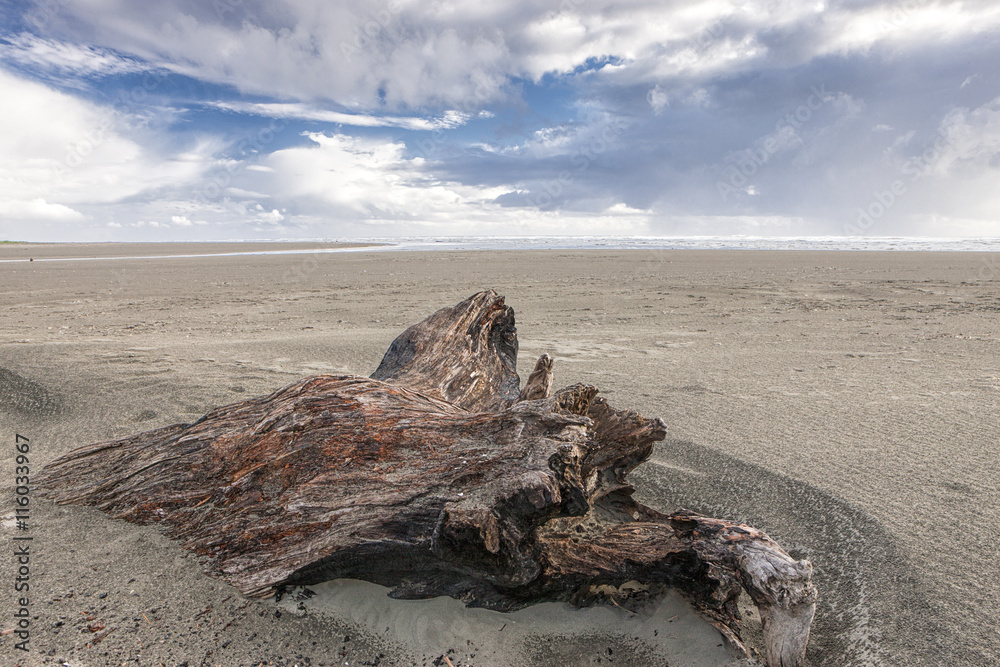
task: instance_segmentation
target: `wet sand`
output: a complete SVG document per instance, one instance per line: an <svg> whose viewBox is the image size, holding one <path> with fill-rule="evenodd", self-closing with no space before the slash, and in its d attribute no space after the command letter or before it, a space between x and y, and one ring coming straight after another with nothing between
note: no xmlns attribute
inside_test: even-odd
<svg viewBox="0 0 1000 667"><path fill-rule="evenodd" d="M1000 662L1000 586L995 575L1000 514L996 478L1000 404L1000 266L994 256L972 253L898 253L719 251L496 251L414 253L392 252L0 263L0 435L8 445L0 462L2 534L8 546L19 532L12 521L15 432L31 438L33 469L77 446L199 417L213 407L273 391L297 378L318 373L371 374L391 340L405 327L486 287L498 289L517 312L522 377L542 351L554 355L557 387L581 381L598 385L610 402L667 420L669 437L633 475L641 501L664 511L685 507L758 525L796 556L813 560L821 599L808 656L809 665L992 665ZM611 607L578 610L548 604L510 617L468 611L452 600L387 601L372 586L348 581L322 585L312 598L249 602L230 586L203 576L195 559L151 528L115 521L88 507L57 507L38 499L31 507L33 621L29 664L114 665L248 665L421 664L506 665L522 664L721 665L733 662L714 630L691 616L676 598L637 616ZM101 246L114 255L72 246L0 246L0 259L126 255L135 248ZM13 558L0 563L4 609L12 607ZM0 636L0 657L23 658L7 634ZM230 244L204 244L198 252L233 252ZM499 635L519 627L516 640Z"/></svg>

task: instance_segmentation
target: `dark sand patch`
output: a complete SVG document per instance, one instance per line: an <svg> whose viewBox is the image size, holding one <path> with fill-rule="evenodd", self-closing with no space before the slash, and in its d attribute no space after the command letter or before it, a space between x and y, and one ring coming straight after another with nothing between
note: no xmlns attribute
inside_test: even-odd
<svg viewBox="0 0 1000 667"><path fill-rule="evenodd" d="M821 665L974 664L975 655L958 646L954 635L936 620L940 610L933 605L933 592L901 553L893 536L871 515L814 487L691 442L673 440L662 443L649 463L633 472L641 501L661 510L683 507L714 516L725 516L764 528L796 558L808 558L814 565L814 581L821 592L807 657L812 665ZM911 633L918 633L927 640L914 646Z"/></svg>
<svg viewBox="0 0 1000 667"><path fill-rule="evenodd" d="M40 384L6 368L0 368L0 403L5 409L28 415L47 416L56 414L58 408L58 401L53 393Z"/></svg>

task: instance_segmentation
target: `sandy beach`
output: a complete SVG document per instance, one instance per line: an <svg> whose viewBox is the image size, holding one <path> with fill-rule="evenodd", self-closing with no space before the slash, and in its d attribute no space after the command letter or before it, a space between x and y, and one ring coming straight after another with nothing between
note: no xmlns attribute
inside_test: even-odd
<svg viewBox="0 0 1000 667"><path fill-rule="evenodd" d="M5 555L0 562L0 604L15 609L13 537L31 535L31 653L15 651L15 633L0 636L4 665L447 665L615 664L714 667L740 664L715 631L672 595L640 615L611 607L581 609L549 603L508 615L465 609L456 600L392 601L371 583L334 581L277 601L244 599L233 587L202 575L196 559L152 528L113 520L93 509L32 500L27 532L14 521L16 435L30 439L32 470L78 446L198 418L213 407L271 392L301 377L322 373L370 375L393 338L408 326L487 287L498 290L516 310L522 381L543 351L555 357L555 385L594 383L612 404L665 419L669 433L649 461L631 474L641 501L663 512L684 507L763 528L795 557L813 561L820 600L807 660L810 666L1000 665L1000 619L998 449L1000 445L1000 266L991 254L930 252L606 251L381 252L128 259L129 255L221 254L245 249L234 244L178 244L181 248L98 245L0 245L0 275L0 513ZM15 628L5 613L0 632Z"/></svg>

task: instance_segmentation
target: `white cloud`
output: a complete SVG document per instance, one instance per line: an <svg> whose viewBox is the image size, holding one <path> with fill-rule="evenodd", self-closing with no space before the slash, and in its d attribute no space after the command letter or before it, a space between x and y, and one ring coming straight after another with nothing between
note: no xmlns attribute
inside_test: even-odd
<svg viewBox="0 0 1000 667"><path fill-rule="evenodd" d="M297 210L294 215L272 208L269 212L257 203L250 212L261 223L297 225L301 228L318 229L313 235L321 235L326 221L337 219L340 231L351 229L357 235L377 235L381 233L423 234L630 233L638 233L648 224L649 212L633 209L620 202L594 213L580 212L539 211L536 207L503 207L495 202L498 196L517 189L509 185L482 187L442 179L435 175L432 164L421 158L407 158L404 144L379 139L353 137L341 134L309 133L311 145L280 150L266 157L265 162L272 172L246 172L249 188L275 193Z"/></svg>
<svg viewBox="0 0 1000 667"><path fill-rule="evenodd" d="M313 0L203 3L175 0L75 0L63 3L50 31L67 39L75 33L95 47L21 34L0 45L2 62L63 89L106 77L87 99L114 90L116 75L163 68L255 94L213 104L216 109L273 118L269 133L293 125L280 119L340 124L345 133L291 137L288 129L278 142L232 143L245 119L220 128L217 114L175 112L168 125L162 108L92 103L0 69L0 94L19 103L0 107L0 211L70 229L120 230L153 236L208 234L238 239L244 230L325 230L331 225L446 233L487 230L638 232L657 215L675 214L745 232L763 220L788 221L787 211L832 215L865 203L873 188L887 188L907 161L930 155L924 180L893 208L892 215L941 210L957 219L996 218L998 198L990 189L998 165L997 102L981 106L996 45L976 36L1000 26L1000 5L988 2L797 3L785 0L663 2L659 0L568 0L324 2ZM719 200L714 170L753 172L728 201ZM918 119L940 118L939 147ZM710 215L722 211L747 215L729 227ZM825 81L849 91L817 95L808 89ZM432 149L422 149L422 137L399 131L437 132ZM174 86L162 86L152 97L176 95ZM882 79L900 84L875 94ZM551 193L544 211L538 211L542 191ZM904 67L920 68L921 77L905 76Z"/></svg>
<svg viewBox="0 0 1000 667"><path fill-rule="evenodd" d="M622 202L618 202L608 207L604 212L606 215L621 216L639 216L643 218L648 218L654 211L633 208Z"/></svg>
<svg viewBox="0 0 1000 667"><path fill-rule="evenodd" d="M971 75L964 80L960 86L960 89L963 89L972 84L976 80L981 78L981 74L978 73Z"/></svg>
<svg viewBox="0 0 1000 667"><path fill-rule="evenodd" d="M346 113L328 110L309 105L297 103L242 103L218 102L211 105L218 108L239 113L259 115L271 118L310 120L360 127L396 127L412 130L428 130L449 129L461 126L469 120L470 115L462 112L451 110L436 118L385 116Z"/></svg>
<svg viewBox="0 0 1000 667"><path fill-rule="evenodd" d="M971 170L976 173L1000 167L1000 96L977 109L960 108L950 111L941 122L938 135L932 147L927 149L921 159L938 174L952 173L962 170Z"/></svg>
<svg viewBox="0 0 1000 667"><path fill-rule="evenodd" d="M691 92L691 93L685 100L686 103L692 106L700 107L704 108L709 106L711 102L710 96L708 92L705 88L699 88Z"/></svg>
<svg viewBox="0 0 1000 667"><path fill-rule="evenodd" d="M406 159L404 144L338 134L308 133L313 145L280 150L266 157L265 164L272 169L265 191L281 192L284 198L312 200L350 217L407 218L424 216L439 217L454 211L455 207L473 207L484 199L496 197L472 187L440 182L423 169L424 161L420 158Z"/></svg>
<svg viewBox="0 0 1000 667"><path fill-rule="evenodd" d="M507 79L506 48L500 27L483 22L484 16L470 16L471 25L454 27L451 16L436 16L423 5L394 2L381 6L359 0L334 3L292 0L261 5L246 3L204 3L199 7L167 1L152 8L148 3L129 0L80 0L63 8L64 13L89 26L100 43L168 67L175 72L238 87L243 91L301 100L333 100L348 107L377 108L383 99L390 107L467 104L471 100L495 100Z"/></svg>
<svg viewBox="0 0 1000 667"><path fill-rule="evenodd" d="M0 42L0 56L4 59L32 69L35 73L46 72L84 76L105 76L127 74L148 71L150 67L131 58L126 58L101 48L77 45L69 42L47 39L28 33L23 33L5 38L7 43Z"/></svg>
<svg viewBox="0 0 1000 667"><path fill-rule="evenodd" d="M933 175L944 189L940 190L934 183L922 182L921 189L926 193L935 191L942 201L954 199L961 192L966 205L971 208L994 200L992 193L996 187L978 187L996 179L996 171L1000 166L1000 96L982 106L972 109L965 107L954 108L944 114L933 136L919 136L912 130L897 137L883 153L883 162L893 167L909 184ZM976 195L969 194L969 188L980 193Z"/></svg>
<svg viewBox="0 0 1000 667"><path fill-rule="evenodd" d="M653 111L656 115L660 115L663 109L669 106L669 97L665 91L658 84L647 92L647 100Z"/></svg>
<svg viewBox="0 0 1000 667"><path fill-rule="evenodd" d="M173 160L170 156L152 154L139 143L142 137L130 138L118 131L129 122L112 109L92 104L33 81L23 79L0 69L0 95L18 103L0 105L0 176L0 206L11 217L24 222L32 220L80 220L89 206L114 203L147 191L196 179L204 164L188 160Z"/></svg>
<svg viewBox="0 0 1000 667"><path fill-rule="evenodd" d="M237 187L230 187L226 189L226 194L231 197L243 200L248 200L267 199L272 196L269 194L252 191ZM255 171L274 172L270 169L251 169L254 165L247 166L247 171Z"/></svg>
<svg viewBox="0 0 1000 667"><path fill-rule="evenodd" d="M704 0L688 3L665 3L658 0L589 0L585 2L513 0L502 3L443 2L434 4L407 2L372 3L354 0L331 3L314 0L280 0L264 5L245 3L207 3L199 10L178 0L165 0L154 7L138 0L78 0L62 10L90 27L102 44L198 78L237 86L244 91L302 101L333 100L349 109L454 108L477 110L510 94L514 77L538 80L546 74L569 74L591 62L612 58L617 64L581 76L656 84L678 76L701 82L714 76L750 71L762 65L793 67L830 54L865 53L880 43L899 50L916 49L931 41L994 30L1000 25L1000 6L991 3L954 1L868 5L753 1L738 3ZM770 42L787 34L790 43L774 49Z"/></svg>
<svg viewBox="0 0 1000 667"><path fill-rule="evenodd" d="M597 155L602 154L611 146L617 143L628 125L627 121L597 105L582 103L576 106L577 121L570 123L564 123L535 130L530 136L520 143L511 145L478 144L483 150L494 153L539 159L543 158L564 157L568 166L579 168L581 160L589 164Z"/></svg>
<svg viewBox="0 0 1000 667"><path fill-rule="evenodd" d="M521 36L527 48L521 50L521 64L527 74L536 79L549 72L569 72L588 59L612 53L604 48L612 45L601 36L600 31L593 31L595 19L587 14L567 11L550 15L531 22L521 27Z"/></svg>
<svg viewBox="0 0 1000 667"><path fill-rule="evenodd" d="M12 221L74 222L82 221L86 218L82 213L64 205L47 202L43 197L30 200L12 199L0 200L0 217Z"/></svg>
<svg viewBox="0 0 1000 667"><path fill-rule="evenodd" d="M265 223L278 224L284 221L285 217L281 212L275 209L268 211L263 210L263 208L258 205L258 210L260 211L254 218L255 221Z"/></svg>
<svg viewBox="0 0 1000 667"><path fill-rule="evenodd" d="M570 125L560 125L552 127L545 127L535 131L532 135L530 143L537 149L535 153L562 153L575 139L577 128Z"/></svg>
<svg viewBox="0 0 1000 667"><path fill-rule="evenodd" d="M955 39L994 30L1000 25L1000 8L993 2L949 0L935 2L917 0L913 1L876 3L865 6L836 8L823 13L823 29L811 55L817 56L839 53L866 52L878 43L901 51L924 48L929 42Z"/></svg>

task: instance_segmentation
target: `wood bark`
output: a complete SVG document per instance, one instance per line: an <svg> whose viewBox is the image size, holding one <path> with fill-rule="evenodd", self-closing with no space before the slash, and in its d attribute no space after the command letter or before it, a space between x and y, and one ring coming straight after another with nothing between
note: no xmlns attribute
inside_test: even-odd
<svg viewBox="0 0 1000 667"><path fill-rule="evenodd" d="M392 382L446 401L464 409L483 412L494 411L510 406L518 399L520 381L516 371L518 348L514 312L495 291L489 290L477 294L451 308L443 308L421 322L410 327L393 341L372 378Z"/></svg>
<svg viewBox="0 0 1000 667"><path fill-rule="evenodd" d="M153 524L205 558L206 570L252 596L268 596L285 586L349 577L386 585L397 598L449 595L472 605L507 611L545 600L584 600L603 587L676 587L739 648L746 650L737 600L743 588L761 611L765 645L758 650L772 667L797 667L803 659L816 600L809 562L793 560L764 533L753 528L684 511L664 515L634 501L627 474L646 459L667 431L664 422L610 406L591 385L578 384L552 393L552 359L543 354L522 391L516 371L517 340L513 312L495 292L489 290L435 314L398 336L371 378L322 375L301 380L270 395L215 409L193 424L176 424L120 440L81 447L49 464L38 479L41 493L57 502L93 505L115 517L143 524Z"/></svg>
<svg viewBox="0 0 1000 667"><path fill-rule="evenodd" d="M542 398L548 398L551 394L553 386L553 359L547 354L542 354L537 361L534 369L528 378L518 397L518 401L529 400L534 400Z"/></svg>

